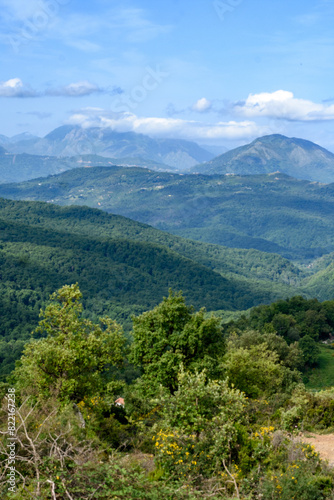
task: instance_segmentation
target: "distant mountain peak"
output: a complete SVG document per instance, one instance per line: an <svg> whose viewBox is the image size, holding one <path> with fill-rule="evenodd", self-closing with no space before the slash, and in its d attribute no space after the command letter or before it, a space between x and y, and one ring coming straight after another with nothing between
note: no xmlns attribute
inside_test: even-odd
<svg viewBox="0 0 334 500"><path fill-rule="evenodd" d="M239 147L221 155L203 164L193 167L190 171L211 175L228 174L249 175L270 173L277 170L288 175L296 178L319 182L334 182L334 154L322 147L308 140L293 137L290 138L280 134L271 134L256 139L249 144Z"/></svg>
<svg viewBox="0 0 334 500"><path fill-rule="evenodd" d="M65 138L68 134L75 130L79 130L80 128L79 126L73 125L64 125L59 127L58 127L49 133L44 137L44 139L53 141L57 140L61 140Z"/></svg>

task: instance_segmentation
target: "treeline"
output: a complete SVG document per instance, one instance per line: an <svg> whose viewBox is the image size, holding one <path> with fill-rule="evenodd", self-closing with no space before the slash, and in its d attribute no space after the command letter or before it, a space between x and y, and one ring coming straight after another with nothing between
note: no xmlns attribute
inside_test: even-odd
<svg viewBox="0 0 334 500"><path fill-rule="evenodd" d="M317 362L319 350L316 343L320 340L324 341L334 337L334 300L321 302L316 299L306 299L301 296L296 296L285 300L280 300L272 304L255 307L250 311L249 316L242 315L240 319L236 321L230 321L225 327L225 332L239 331L256 330L264 334L275 333L285 340L289 345L296 341L302 349L308 365L311 365Z"/></svg>

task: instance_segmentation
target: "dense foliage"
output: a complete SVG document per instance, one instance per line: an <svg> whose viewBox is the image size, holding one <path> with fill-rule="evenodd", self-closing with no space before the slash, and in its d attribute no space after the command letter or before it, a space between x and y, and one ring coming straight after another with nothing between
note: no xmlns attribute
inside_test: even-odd
<svg viewBox="0 0 334 500"><path fill-rule="evenodd" d="M118 324L105 317L95 324L84 317L78 285L65 286L52 295L49 305L43 310L37 332L47 336L31 340L9 381L1 386L2 406L0 413L0 459L3 465L0 477L0 490L3 498L29 499L68 498L86 500L93 498L108 500L123 499L219 499L330 500L334 498L334 471L320 457L298 432L334 429L333 389L312 393L307 391L301 382L300 370L306 362L297 340L293 342L269 328L234 330L226 336L215 318L206 318L203 311L196 313L186 305L181 294L171 292L155 309L133 318L133 343L131 356L143 371L127 381L121 363L128 364L125 340ZM8 463L8 395L15 390L17 411L16 488L9 494L7 481ZM193 349L193 357L188 357L188 349Z"/></svg>
<svg viewBox="0 0 334 500"><path fill-rule="evenodd" d="M205 368L211 378L219 377L219 369L217 360L221 357L224 351L224 342L219 325L219 319L214 317L206 318L204 309L194 314L192 308L187 307L181 294L176 295L170 290L169 297L164 299L162 303L152 310L138 317L133 319L133 338L132 359L134 363L142 368L145 378L153 384L158 383L167 388L172 392L176 390L178 382L177 375L181 365L187 370L193 370L200 367Z"/></svg>

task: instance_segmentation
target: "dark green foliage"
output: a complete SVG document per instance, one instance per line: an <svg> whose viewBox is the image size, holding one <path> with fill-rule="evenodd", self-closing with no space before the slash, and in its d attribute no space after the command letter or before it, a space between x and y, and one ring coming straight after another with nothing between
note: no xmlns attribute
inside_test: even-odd
<svg viewBox="0 0 334 500"><path fill-rule="evenodd" d="M333 344L331 345L320 345L320 352L316 368L314 367L310 368L305 372L303 376L303 380L307 388L311 390L319 390L327 388L334 386L334 353Z"/></svg>
<svg viewBox="0 0 334 500"><path fill-rule="evenodd" d="M311 366L317 364L319 358L320 350L320 349L318 345L314 339L310 335L306 334L300 340L298 344L303 353L304 362L306 366Z"/></svg>
<svg viewBox="0 0 334 500"><path fill-rule="evenodd" d="M284 338L290 343L299 339L307 335L316 341L329 338L334 328L333 318L334 310L334 301L327 301L322 303L315 299L306 299L301 296L295 296L290 299L280 300L269 305L265 305L256 307L251 310L248 319L244 316L237 321L230 322L227 331L236 328L243 330L249 328L262 331L273 331Z"/></svg>
<svg viewBox="0 0 334 500"><path fill-rule="evenodd" d="M133 328L132 361L143 369L144 375L154 383L161 384L172 392L176 390L178 382L177 376L181 365L187 370L206 369L209 377L214 378L219 375L218 359L224 354L224 342L218 319L213 317L205 319L205 310L194 313L193 309L186 306L185 301L181 294L174 294L171 290L168 297L151 311L147 312L140 316L133 318Z"/></svg>

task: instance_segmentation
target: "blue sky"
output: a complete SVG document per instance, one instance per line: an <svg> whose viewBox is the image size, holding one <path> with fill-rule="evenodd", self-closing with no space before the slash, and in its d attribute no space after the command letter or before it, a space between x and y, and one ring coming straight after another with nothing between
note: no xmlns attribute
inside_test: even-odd
<svg viewBox="0 0 334 500"><path fill-rule="evenodd" d="M121 2L109 0L0 0L0 36L1 52L0 97L1 114L0 133L9 136L25 132L42 136L58 126L69 123L90 126L111 127L116 130L141 132L156 137L169 137L193 140L199 143L232 147L249 142L258 136L275 133L309 139L334 151L333 121L334 117L334 3L330 0L277 1L239 0L172 0L168 2L127 0Z"/></svg>

